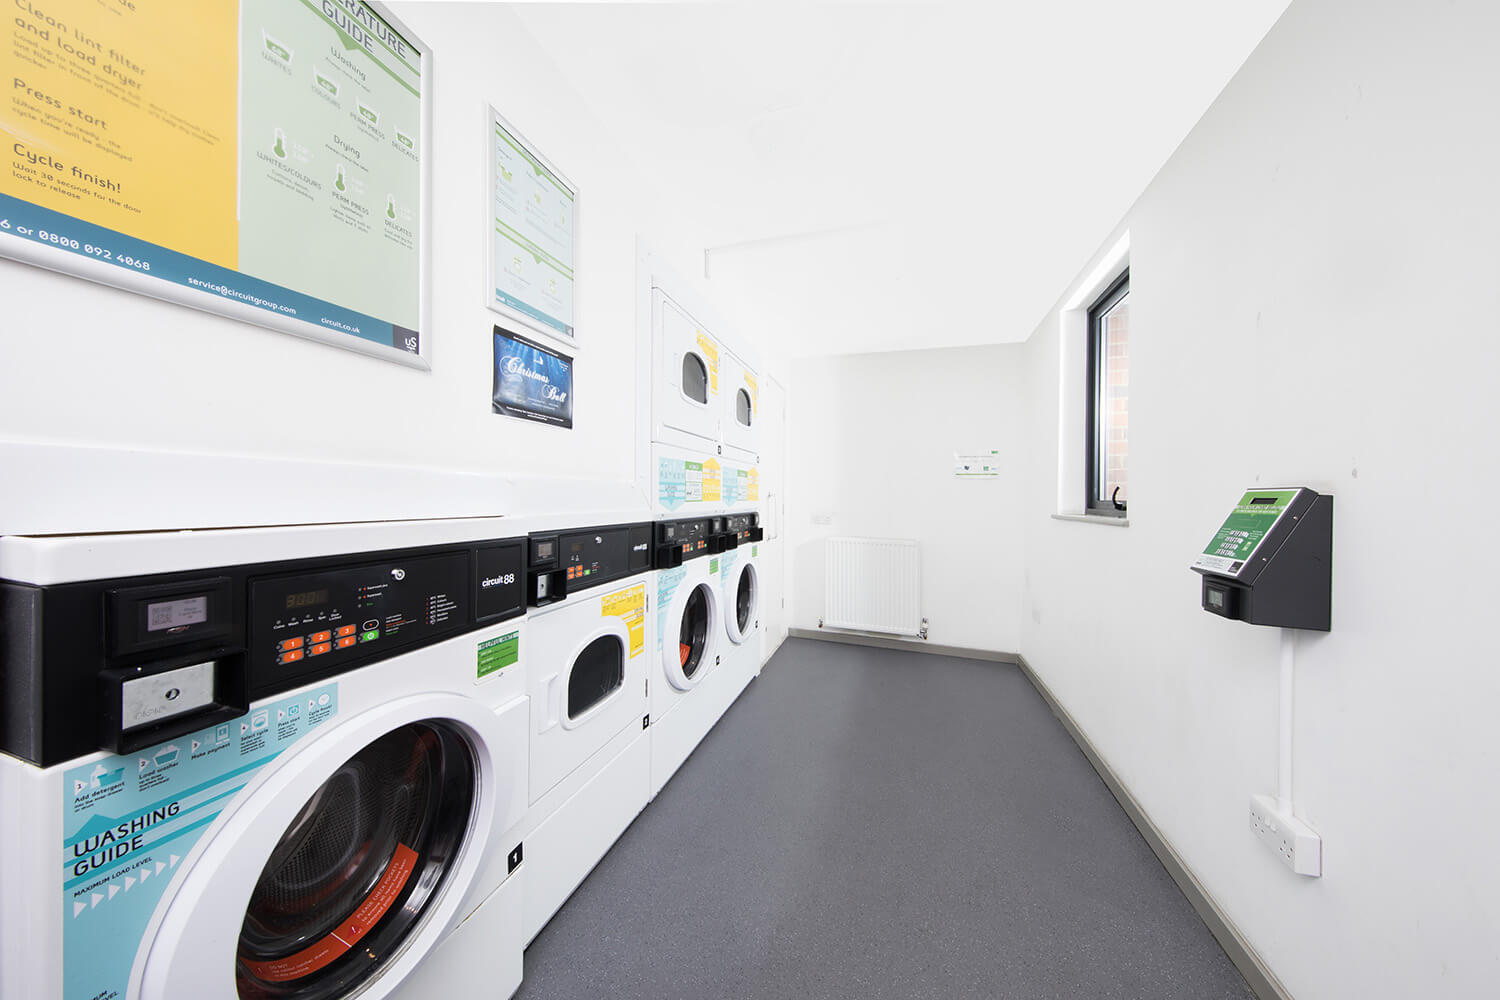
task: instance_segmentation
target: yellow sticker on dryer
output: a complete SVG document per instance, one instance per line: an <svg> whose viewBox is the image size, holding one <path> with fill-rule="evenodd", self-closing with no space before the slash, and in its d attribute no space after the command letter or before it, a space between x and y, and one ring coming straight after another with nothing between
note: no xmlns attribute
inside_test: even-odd
<svg viewBox="0 0 1500 1000"><path fill-rule="evenodd" d="M714 459L709 459L702 464L701 498L704 502L715 503L722 502L723 493L722 486L722 472L720 464Z"/></svg>
<svg viewBox="0 0 1500 1000"><path fill-rule="evenodd" d="M752 468L748 471L746 499L757 503L760 499L760 489L758 468Z"/></svg>
<svg viewBox="0 0 1500 1000"><path fill-rule="evenodd" d="M633 658L644 651L645 643L644 631L645 617L646 588L644 582L602 597L601 604L601 616L613 616L620 617L626 625L630 641L629 656Z"/></svg>
<svg viewBox="0 0 1500 1000"><path fill-rule="evenodd" d="M700 330L697 333L697 344L707 360L709 369L711 390L715 395L718 391L719 359L719 353L717 345L707 334Z"/></svg>
<svg viewBox="0 0 1500 1000"><path fill-rule="evenodd" d="M752 405L752 419L758 416L758 385L756 377L748 371L744 373L744 379L749 391Z"/></svg>

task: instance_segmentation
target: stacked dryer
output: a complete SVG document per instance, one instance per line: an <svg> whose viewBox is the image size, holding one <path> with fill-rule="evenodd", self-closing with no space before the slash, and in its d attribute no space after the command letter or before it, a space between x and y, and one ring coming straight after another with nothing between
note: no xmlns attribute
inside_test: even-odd
<svg viewBox="0 0 1500 1000"><path fill-rule="evenodd" d="M758 382L756 371L675 296L653 283L651 301L653 375L651 473L656 522L654 540L657 645L648 685L651 714L651 790L655 796L760 668L759 580L753 566L759 540L758 512L760 493L757 446Z"/></svg>

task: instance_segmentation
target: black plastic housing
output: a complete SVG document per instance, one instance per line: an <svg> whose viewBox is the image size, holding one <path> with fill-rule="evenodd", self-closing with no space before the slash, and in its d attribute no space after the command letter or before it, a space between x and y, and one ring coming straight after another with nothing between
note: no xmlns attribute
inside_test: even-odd
<svg viewBox="0 0 1500 1000"><path fill-rule="evenodd" d="M1331 631L1331 574L1333 531L1333 497L1304 488L1256 549L1251 558L1236 577L1194 567L1202 576L1201 605L1209 613L1258 625L1321 631Z"/></svg>

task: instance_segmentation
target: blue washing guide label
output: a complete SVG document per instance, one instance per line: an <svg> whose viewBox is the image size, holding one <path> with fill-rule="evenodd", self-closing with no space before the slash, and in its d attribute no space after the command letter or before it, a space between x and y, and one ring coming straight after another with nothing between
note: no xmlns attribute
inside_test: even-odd
<svg viewBox="0 0 1500 1000"><path fill-rule="evenodd" d="M678 630L667 631L666 620L673 597L685 578L687 571L683 566L671 569L660 571L658 575L658 623L657 634L663 644L670 643Z"/></svg>
<svg viewBox="0 0 1500 1000"><path fill-rule="evenodd" d="M738 557L737 551L732 550L723 554L720 558L720 574L721 584L728 582L733 574L733 569L736 564Z"/></svg>
<svg viewBox="0 0 1500 1000"><path fill-rule="evenodd" d="M256 709L239 718L130 755L110 757L65 772L63 794L63 842L64 1000L115 1000L126 995L131 969L147 926L177 868L216 817L264 765L338 713L338 684L330 684Z"/></svg>
<svg viewBox="0 0 1500 1000"><path fill-rule="evenodd" d="M666 510L675 510L683 506L687 501L687 471L686 464L682 459L660 458L659 463L658 488L658 500Z"/></svg>

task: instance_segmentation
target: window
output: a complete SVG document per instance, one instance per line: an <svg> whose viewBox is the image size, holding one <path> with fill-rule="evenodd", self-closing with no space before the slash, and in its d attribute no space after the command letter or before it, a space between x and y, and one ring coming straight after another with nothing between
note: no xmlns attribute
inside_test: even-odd
<svg viewBox="0 0 1500 1000"><path fill-rule="evenodd" d="M624 647L619 638L613 635L604 635L588 644L578 656L569 675L567 708L569 720L575 720L611 695L624 684Z"/></svg>
<svg viewBox="0 0 1500 1000"><path fill-rule="evenodd" d="M690 352L684 355L682 365L682 391L690 399L699 403L706 404L708 400L708 387L709 383L707 367L697 355Z"/></svg>
<svg viewBox="0 0 1500 1000"><path fill-rule="evenodd" d="M746 427L752 426L752 419L753 405L749 392L744 389L738 389L736 397L736 419L738 423Z"/></svg>
<svg viewBox="0 0 1500 1000"><path fill-rule="evenodd" d="M1089 380L1086 459L1087 509L1089 513L1124 516L1128 496L1129 313L1129 274L1127 270L1088 310L1088 376Z"/></svg>

